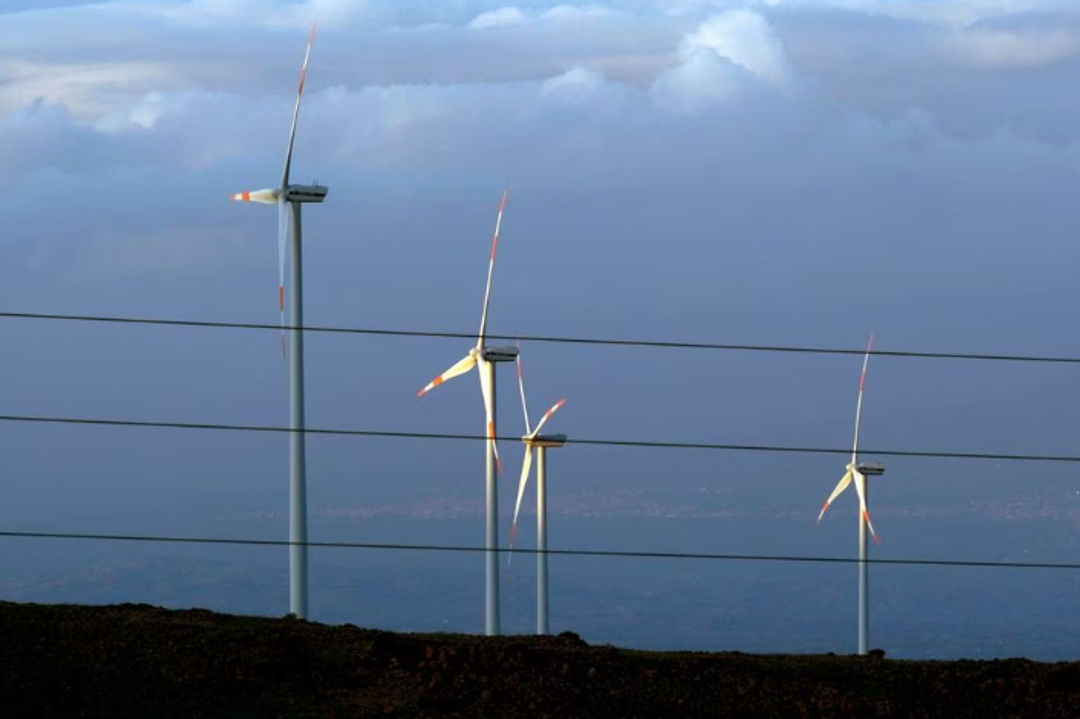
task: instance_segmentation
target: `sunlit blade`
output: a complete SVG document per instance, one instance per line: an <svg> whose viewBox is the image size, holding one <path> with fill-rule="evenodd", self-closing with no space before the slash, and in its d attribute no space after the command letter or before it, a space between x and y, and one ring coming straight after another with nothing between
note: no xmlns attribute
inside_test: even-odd
<svg viewBox="0 0 1080 719"><path fill-rule="evenodd" d="M494 262L500 231L502 218L505 207L507 196L507 190L504 189L500 202L492 241L482 314L478 337L477 350L482 349L485 339L486 325L492 280Z"/></svg>
<svg viewBox="0 0 1080 719"><path fill-rule="evenodd" d="M494 455L498 474L502 474L502 465L499 456L495 439L495 432L494 417L495 413L494 402L494 395L487 367L491 364L483 360L479 371L481 388L485 410L485 424L487 441Z"/></svg>
<svg viewBox="0 0 1080 719"><path fill-rule="evenodd" d="M554 413L565 404L566 400L561 397L554 405L547 410L533 431L532 436L538 435L543 426L544 426Z"/></svg>
<svg viewBox="0 0 1080 719"><path fill-rule="evenodd" d="M278 203L279 224L278 229L278 255L279 277L278 298L280 321L280 341L283 357L286 349L285 328L285 268L288 238L291 230L291 206L282 198Z"/></svg>
<svg viewBox="0 0 1080 719"><path fill-rule="evenodd" d="M524 417L526 435L530 434L531 431L525 393L523 383L523 379L522 366L519 345L519 353L516 360L517 379Z"/></svg>
<svg viewBox="0 0 1080 719"><path fill-rule="evenodd" d="M852 470L849 468L839 481L830 495L825 501L817 520L819 524L823 516L830 505L846 488L852 479Z"/></svg>
<svg viewBox="0 0 1080 719"><path fill-rule="evenodd" d="M862 403L867 373L868 364L873 342L873 334L871 334L868 339L867 345L859 381L855 422L852 456L851 465L857 464L857 452L860 428Z"/></svg>
<svg viewBox="0 0 1080 719"><path fill-rule="evenodd" d="M312 24L309 34L303 62L300 70L297 94L295 102L281 184L281 188L288 187L292 155L299 111L311 49L315 35L316 25Z"/></svg>
<svg viewBox="0 0 1080 719"><path fill-rule="evenodd" d="M475 355L469 354L434 379L417 393L418 398L447 380L465 373L472 369L476 364L477 361Z"/></svg>
<svg viewBox="0 0 1080 719"><path fill-rule="evenodd" d="M522 468L511 529L509 543L512 548L517 531L519 513L527 484L532 462L532 445L526 444Z"/></svg>
<svg viewBox="0 0 1080 719"><path fill-rule="evenodd" d="M865 522L875 543L879 543L879 540L871 522L866 500L865 484L866 480L865 475L855 470L854 475L854 482L859 501L860 509L860 515Z"/></svg>
<svg viewBox="0 0 1080 719"><path fill-rule="evenodd" d="M252 202L267 204L276 204L279 192L277 189L263 189L254 191L246 191L234 194L230 197L233 201Z"/></svg>

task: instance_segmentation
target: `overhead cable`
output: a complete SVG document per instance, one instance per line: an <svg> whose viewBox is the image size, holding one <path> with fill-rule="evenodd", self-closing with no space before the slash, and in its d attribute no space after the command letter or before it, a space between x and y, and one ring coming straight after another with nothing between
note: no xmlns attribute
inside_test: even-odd
<svg viewBox="0 0 1080 719"><path fill-rule="evenodd" d="M850 564L864 561L853 557L659 551L600 550L592 549L538 549L501 547L491 550L479 546L465 545L330 541L291 542L287 540L185 536L110 534L78 532L51 532L0 530L0 537L38 539L62 539L66 540L249 546L303 546L311 548L333 548L399 551L471 553L492 551L500 553L542 554L558 556L731 561L815 563ZM866 563L884 565L1029 569L1080 570L1080 563L1017 561L961 560L923 558L867 558Z"/></svg>
<svg viewBox="0 0 1080 719"><path fill-rule="evenodd" d="M189 320L126 316L109 316L18 312L0 312L0 318L68 321L203 328L266 330L297 330L302 332L403 337L453 338L476 340L476 332L459 332L304 325L300 326L261 323ZM512 341L677 349L743 351L800 354L863 355L864 349L732 343L672 341L563 336L553 335L499 334L486 333L488 339ZM973 360L1041 363L1080 364L1080 357L995 353L918 351L873 349L871 355L882 357Z"/></svg>
<svg viewBox="0 0 1080 719"><path fill-rule="evenodd" d="M284 426L269 425L129 420L100 418L29 415L0 415L1 422L86 425L104 426L270 433L288 433L297 432L309 435L483 441L488 439L487 435L477 434L323 428L292 429ZM852 449L805 446L606 439L567 437L565 443L569 445L631 447L688 450L692 449L774 453L828 454L850 454ZM1080 455L1066 455L877 449L862 449L862 455L945 459L1080 463ZM521 441L521 437L500 435L494 439L505 441Z"/></svg>

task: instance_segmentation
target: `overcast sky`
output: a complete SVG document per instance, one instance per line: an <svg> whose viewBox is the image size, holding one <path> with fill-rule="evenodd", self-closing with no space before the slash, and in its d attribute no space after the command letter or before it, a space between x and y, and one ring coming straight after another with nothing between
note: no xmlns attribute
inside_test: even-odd
<svg viewBox="0 0 1080 719"><path fill-rule="evenodd" d="M490 331L508 334L860 347L872 330L881 349L1080 355L1075 329L1080 115L1080 15L1073 2L868 0L740 2L635 1L580 4L419 1L16 2L0 9L1 306L7 310L275 323L277 279L274 208L229 203L231 192L273 186L279 175L307 27L319 21L293 161L293 180L328 184L326 204L304 208L306 318L309 324L469 332L478 325L489 240L500 191L510 188L493 289ZM550 429L579 437L844 446L849 442L859 358L594 347L533 343L522 348L532 411L568 398ZM287 419L286 367L274 332L80 325L5 319L5 413L280 424ZM283 510L286 498L285 438L9 425L7 520L33 528L56 528L58 501L77 528L97 526L102 505L114 507L117 529L155 529L181 512ZM871 363L862 437L867 448L1076 454L1078 377L1071 366L878 358ZM628 492L636 502L762 513L777 505L806 512L789 536L793 552L813 536L828 553L850 546L850 526L813 529L813 516L843 470L844 459L569 447L553 463L553 513ZM475 378L463 377L418 400L416 390L463 354L469 341L312 335L308 347L310 426L479 433L483 413ZM386 504L401 508L439 498L481 500L481 446L470 442L313 439L309 458L313 512ZM911 510L1010 499L1068 514L1080 511L1075 482L1062 468L895 460L876 497L883 536ZM500 381L500 434L519 434L521 417L508 367ZM503 509L511 503L521 447L504 442Z"/></svg>

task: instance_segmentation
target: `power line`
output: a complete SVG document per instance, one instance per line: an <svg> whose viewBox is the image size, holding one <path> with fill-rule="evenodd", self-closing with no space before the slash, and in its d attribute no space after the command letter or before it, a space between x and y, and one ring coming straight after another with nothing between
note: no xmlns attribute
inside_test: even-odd
<svg viewBox="0 0 1080 719"><path fill-rule="evenodd" d="M299 432L310 435L483 441L489 438L485 435L473 434L319 428L292 429L285 426L238 424L154 421L24 415L0 415L0 422L88 425L104 426L274 433ZM577 445L653 448L688 450L692 449L776 453L829 454L850 454L850 448L834 448L803 446L607 439L574 438L569 436L565 443ZM1080 455L1021 454L877 449L862 449L861 455L947 459L1053 462L1080 463ZM520 436L499 436L495 439L505 441L521 441Z"/></svg>
<svg viewBox="0 0 1080 719"><path fill-rule="evenodd" d="M743 561L852 564L861 562L858 558L827 556L777 555L616 550L500 548L489 550L481 546L457 545L327 541L292 542L285 540L181 536L15 531L0 530L0 537L14 538L119 541L127 542L253 546L303 546L313 548L334 548L403 551L474 553L493 551L500 553L545 554L558 556ZM1076 570L1080 569L1080 563L1024 562L898 558L867 558L866 563L884 565Z"/></svg>
<svg viewBox="0 0 1080 719"><path fill-rule="evenodd" d="M864 355L865 348L839 348L775 345L618 339L548 335L502 335L487 333L488 339L513 341L674 349L718 350L799 354ZM15 312L0 312L0 318L70 321L184 327L282 331L280 324L169 319L125 316L108 316ZM873 349L871 355L882 357L975 360L1042 363L1080 364L1080 357L1027 355L991 353L910 351ZM475 332L453 332L418 330L403 330L331 326L306 326L285 325L284 329L315 333L350 334L402 337L457 338L476 340Z"/></svg>

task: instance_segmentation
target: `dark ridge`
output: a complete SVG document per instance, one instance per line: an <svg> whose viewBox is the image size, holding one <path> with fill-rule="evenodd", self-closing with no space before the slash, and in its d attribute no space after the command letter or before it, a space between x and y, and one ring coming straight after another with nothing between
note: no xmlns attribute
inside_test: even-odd
<svg viewBox="0 0 1080 719"><path fill-rule="evenodd" d="M867 657L827 655L757 655L741 653L648 652L589 645L571 631L551 637L513 636L493 638L446 634L399 634L350 626L330 626L296 619L224 615L200 609L170 610L139 604L96 606L0 603L0 699L6 716L259 717L441 716L538 717L781 716L804 717L1076 717L1080 712L1080 662L1042 663L1021 659L990 661L904 661L887 659L880 650Z"/></svg>

